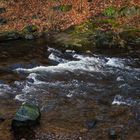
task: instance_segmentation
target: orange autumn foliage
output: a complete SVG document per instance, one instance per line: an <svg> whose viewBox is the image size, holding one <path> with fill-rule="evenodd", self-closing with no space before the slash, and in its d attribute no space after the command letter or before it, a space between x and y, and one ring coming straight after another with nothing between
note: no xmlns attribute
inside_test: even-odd
<svg viewBox="0 0 140 140"><path fill-rule="evenodd" d="M31 24L38 26L40 30L41 31L51 29L49 30L54 30L65 29L72 25L80 24L82 22L86 20L92 16L94 16L102 12L105 8L113 5L114 6L118 8L124 5L140 5L140 1L138 0L93 0L93 2L88 2L88 0L9 0L7 1L0 1L0 7L5 7L7 11L7 12L0 15L2 17L6 18L8 22L4 25L0 26L0 31L7 30L20 30L25 26ZM59 5L68 5L66 4L70 4L72 5L72 9L68 12L54 11L52 7ZM127 19L120 19L120 23L121 21L122 23ZM131 20L130 18L129 21Z"/></svg>

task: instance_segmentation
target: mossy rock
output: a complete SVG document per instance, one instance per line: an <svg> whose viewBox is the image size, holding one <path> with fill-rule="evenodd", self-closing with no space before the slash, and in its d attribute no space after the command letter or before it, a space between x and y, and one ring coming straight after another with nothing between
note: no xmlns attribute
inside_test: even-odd
<svg viewBox="0 0 140 140"><path fill-rule="evenodd" d="M108 18L104 17L106 18L100 19L100 18L96 20L94 19L89 20L81 24L82 25L73 26L64 31L53 35L53 39L52 37L51 41L52 42L59 47L67 49L71 49L81 51L85 51L89 50L91 51L97 49L112 49L116 48L121 49L127 49L129 43L130 44L132 42L138 46L140 38L139 37L139 33L138 29L134 31L130 30L125 31L124 29L120 28L122 26L118 24L115 18ZM114 29L115 29L115 31L111 30Z"/></svg>
<svg viewBox="0 0 140 140"><path fill-rule="evenodd" d="M38 27L34 25L29 25L25 27L24 27L22 31L22 32L26 34L33 33L38 31Z"/></svg>
<svg viewBox="0 0 140 140"><path fill-rule="evenodd" d="M21 32L21 37L28 40L32 40L38 38L40 35L38 31L38 30L37 26L33 25L29 25L25 27L24 27L22 31Z"/></svg>
<svg viewBox="0 0 140 140"><path fill-rule="evenodd" d="M51 42L53 40L54 45L58 45L56 46L59 47L63 49L69 49L81 52L82 50L82 52L88 50L89 50L90 46L90 43L92 42L89 41L87 36L89 35L87 34L77 34L76 32L76 34L71 31L71 33L69 32L70 33L66 32L63 32L53 35L53 38L51 38Z"/></svg>
<svg viewBox="0 0 140 140"><path fill-rule="evenodd" d="M39 122L41 115L39 108L35 105L27 103L24 103L19 109L16 114L12 121L12 129L14 130L18 128L23 127L33 126L39 123Z"/></svg>

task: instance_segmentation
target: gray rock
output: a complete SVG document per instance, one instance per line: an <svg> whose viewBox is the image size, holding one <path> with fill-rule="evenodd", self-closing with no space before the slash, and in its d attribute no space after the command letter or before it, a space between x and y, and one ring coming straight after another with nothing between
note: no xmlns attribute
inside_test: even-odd
<svg viewBox="0 0 140 140"><path fill-rule="evenodd" d="M26 34L25 37L26 38L24 39L31 40L35 39L33 35L31 34Z"/></svg>

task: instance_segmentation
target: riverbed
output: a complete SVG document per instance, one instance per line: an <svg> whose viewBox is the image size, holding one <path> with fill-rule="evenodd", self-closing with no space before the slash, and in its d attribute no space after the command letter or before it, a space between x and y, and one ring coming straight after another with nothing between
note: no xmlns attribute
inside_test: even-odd
<svg viewBox="0 0 140 140"><path fill-rule="evenodd" d="M60 49L52 45L48 45L46 41L42 40L32 41L26 41L13 41L0 43L0 108L0 113L4 116L5 120L4 122L0 122L0 134L1 140L19 139L23 138L31 140L68 140L66 139L75 140L105 140L112 139L110 136L110 131L115 132L115 138L123 140L131 140L140 139L139 131L140 127L140 51L138 50L130 52L123 52L119 53L109 52L102 53L98 52L94 53L89 51L83 52L77 52L73 50L64 49ZM24 102L29 102L38 105L42 113L41 124L29 133L24 132L15 136L13 134L10 127L10 121L19 107Z"/></svg>

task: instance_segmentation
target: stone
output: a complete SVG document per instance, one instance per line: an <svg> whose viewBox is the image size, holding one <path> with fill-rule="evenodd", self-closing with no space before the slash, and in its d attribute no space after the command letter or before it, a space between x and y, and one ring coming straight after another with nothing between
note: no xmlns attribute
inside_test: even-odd
<svg viewBox="0 0 140 140"><path fill-rule="evenodd" d="M6 12L6 8L2 7L0 7L0 14L5 13Z"/></svg>
<svg viewBox="0 0 140 140"><path fill-rule="evenodd" d="M116 140L117 139L117 135L115 129L111 128L109 131L109 138L112 140Z"/></svg>
<svg viewBox="0 0 140 140"><path fill-rule="evenodd" d="M91 129L95 127L97 123L97 120L88 120L85 122L85 126L89 129Z"/></svg>
<svg viewBox="0 0 140 140"><path fill-rule="evenodd" d="M34 38L35 37L31 34L26 34L25 37L25 39L29 40L33 40Z"/></svg>
<svg viewBox="0 0 140 140"><path fill-rule="evenodd" d="M37 26L33 25L29 25L25 27L24 27L21 33L22 38L29 40L31 40L35 39L39 37L39 34Z"/></svg>
<svg viewBox="0 0 140 140"><path fill-rule="evenodd" d="M20 38L20 34L18 32L14 31L8 31L10 32L6 32L0 33L0 41L8 40L12 40L15 39L13 40L18 39Z"/></svg>
<svg viewBox="0 0 140 140"><path fill-rule="evenodd" d="M5 18L1 18L0 16L0 25L3 25L7 23L7 20Z"/></svg>
<svg viewBox="0 0 140 140"><path fill-rule="evenodd" d="M39 108L35 105L27 103L24 103L19 109L16 113L15 116L12 121L12 129L14 130L18 128L27 127L33 126L38 124L40 119L41 115Z"/></svg>
<svg viewBox="0 0 140 140"><path fill-rule="evenodd" d="M25 27L24 27L22 31L26 34L37 32L38 30L37 26L33 25L29 25Z"/></svg>
<svg viewBox="0 0 140 140"><path fill-rule="evenodd" d="M6 120L4 118L3 116L0 116L0 123Z"/></svg>

